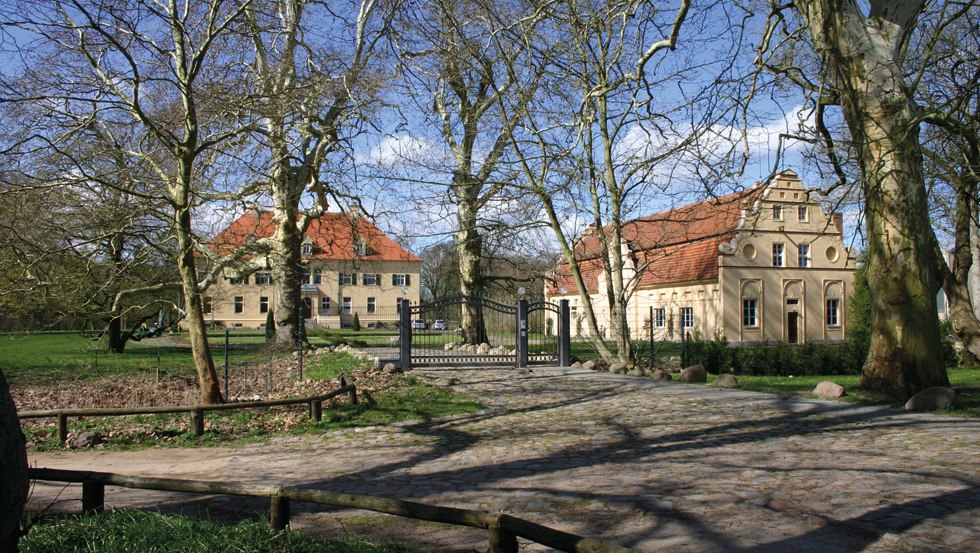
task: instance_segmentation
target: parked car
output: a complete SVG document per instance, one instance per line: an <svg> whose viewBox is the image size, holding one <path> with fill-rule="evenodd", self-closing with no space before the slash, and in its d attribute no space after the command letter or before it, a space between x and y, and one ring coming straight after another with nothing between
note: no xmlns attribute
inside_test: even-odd
<svg viewBox="0 0 980 553"><path fill-rule="evenodd" d="M435 320L432 325L432 330L442 331L446 331L448 328L446 322L443 320Z"/></svg>
<svg viewBox="0 0 980 553"><path fill-rule="evenodd" d="M424 330L428 327L425 321L421 319L417 319L412 322L412 329L415 330Z"/></svg>

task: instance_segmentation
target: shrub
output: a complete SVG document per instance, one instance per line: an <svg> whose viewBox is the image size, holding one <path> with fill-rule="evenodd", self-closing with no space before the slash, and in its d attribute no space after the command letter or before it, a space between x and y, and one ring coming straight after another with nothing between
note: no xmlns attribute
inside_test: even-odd
<svg viewBox="0 0 980 553"><path fill-rule="evenodd" d="M352 326L352 330L355 331L360 331L361 329L361 324L359 320L359 317L357 312L355 312L353 317Z"/></svg>
<svg viewBox="0 0 980 553"><path fill-rule="evenodd" d="M267 316L265 326L265 338L266 342L274 342L276 338L276 330L273 309L268 309Z"/></svg>

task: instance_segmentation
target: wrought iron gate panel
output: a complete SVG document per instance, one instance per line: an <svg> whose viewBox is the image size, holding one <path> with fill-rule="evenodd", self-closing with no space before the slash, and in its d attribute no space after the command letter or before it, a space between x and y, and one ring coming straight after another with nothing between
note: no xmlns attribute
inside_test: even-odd
<svg viewBox="0 0 980 553"><path fill-rule="evenodd" d="M528 362L532 364L553 364L558 362L560 325L560 311L558 305L550 302L536 302L529 304L527 309L528 321Z"/></svg>
<svg viewBox="0 0 980 553"><path fill-rule="evenodd" d="M514 366L516 362L516 349L517 307L484 298L465 296L456 296L410 307L411 325L411 340L410 353L412 366L465 365L492 366ZM477 344L463 344L461 324L464 305L476 306L482 324L477 328L478 336ZM445 327L434 328L440 320Z"/></svg>

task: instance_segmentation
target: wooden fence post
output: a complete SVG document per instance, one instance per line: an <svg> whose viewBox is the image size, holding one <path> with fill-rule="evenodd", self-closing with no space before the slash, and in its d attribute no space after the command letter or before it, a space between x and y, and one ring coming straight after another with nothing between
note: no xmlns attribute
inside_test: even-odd
<svg viewBox="0 0 980 553"><path fill-rule="evenodd" d="M358 404L358 400L356 390L357 389L352 387L352 388L349 393L350 395L350 400L352 405L354 405Z"/></svg>
<svg viewBox="0 0 980 553"><path fill-rule="evenodd" d="M57 435L58 440L60 444L64 444L67 440L68 432L68 417L63 413L59 412L57 415L56 429Z"/></svg>
<svg viewBox="0 0 980 553"><path fill-rule="evenodd" d="M280 495L274 495L270 497L271 502L270 509L270 527L274 530L284 530L289 523L290 515L290 510L289 499Z"/></svg>
<svg viewBox="0 0 980 553"><path fill-rule="evenodd" d="M194 436L199 437L204 435L204 411L198 408L190 410L192 432Z"/></svg>
<svg viewBox="0 0 980 553"><path fill-rule="evenodd" d="M516 535L506 529L501 527L499 523L489 526L488 531L489 544L488 545L488 553L518 553L518 545Z"/></svg>
<svg viewBox="0 0 980 553"><path fill-rule="evenodd" d="M318 400L312 400L310 403L310 416L313 420L320 421L322 420L322 401Z"/></svg>
<svg viewBox="0 0 980 553"><path fill-rule="evenodd" d="M88 480L82 481L82 506L83 512L90 513L100 513L104 511L104 505L105 485L102 481Z"/></svg>

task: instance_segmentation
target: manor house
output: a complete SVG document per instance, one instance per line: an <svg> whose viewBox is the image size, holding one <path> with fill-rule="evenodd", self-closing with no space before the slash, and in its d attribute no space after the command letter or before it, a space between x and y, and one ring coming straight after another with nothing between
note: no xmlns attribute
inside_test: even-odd
<svg viewBox="0 0 980 553"><path fill-rule="evenodd" d="M841 214L826 213L793 171L784 170L768 185L632 220L624 225L620 250L624 264L624 281L631 292L627 311L633 336L647 338L651 329L656 339L680 340L684 334L695 330L708 339L723 334L729 341L744 343L783 341L791 343L840 341L846 337L846 299L852 288L856 264L854 255L844 244ZM597 230L591 227L576 241L574 251L595 308L600 331L609 338L610 319ZM559 264L546 291L549 301L570 300L572 336L588 333L575 281L566 258Z"/></svg>

